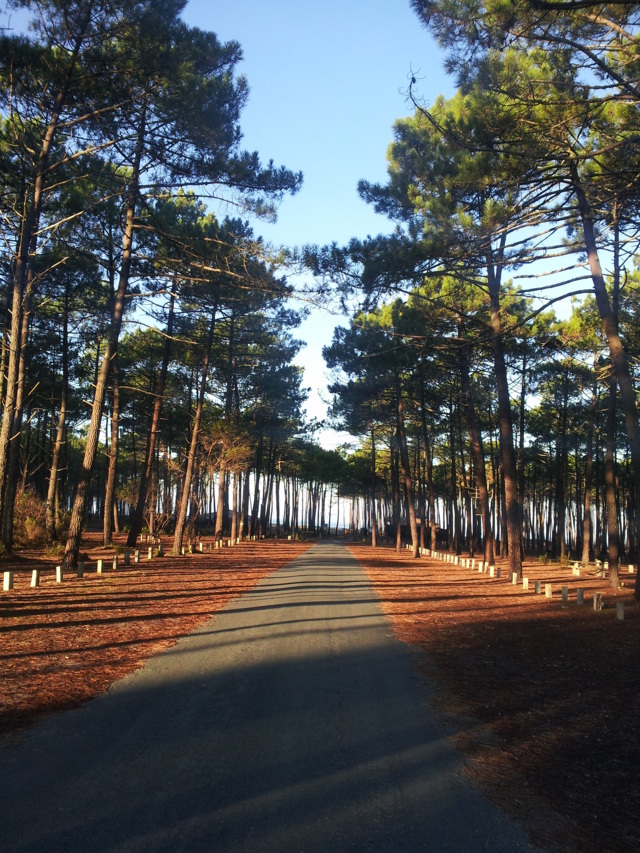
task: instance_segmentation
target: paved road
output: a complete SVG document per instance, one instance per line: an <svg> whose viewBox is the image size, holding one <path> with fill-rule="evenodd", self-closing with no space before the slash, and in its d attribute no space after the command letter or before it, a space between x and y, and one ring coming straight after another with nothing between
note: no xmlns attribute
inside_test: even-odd
<svg viewBox="0 0 640 853"><path fill-rule="evenodd" d="M462 772L458 760L431 720L426 692L412 672L411 651L395 640L365 575L343 546L321 543L268 578L205 625L82 708L47 720L0 752L0 851L75 853L158 851L198 853L341 853L345 851L455 851L459 853L518 853L532 850L519 828L487 803Z"/></svg>

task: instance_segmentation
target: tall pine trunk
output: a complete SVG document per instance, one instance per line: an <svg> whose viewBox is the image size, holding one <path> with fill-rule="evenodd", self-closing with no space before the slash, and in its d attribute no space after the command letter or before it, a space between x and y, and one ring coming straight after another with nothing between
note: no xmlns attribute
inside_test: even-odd
<svg viewBox="0 0 640 853"><path fill-rule="evenodd" d="M196 454L200 433L200 426L204 404L210 359L216 322L216 308L214 307L211 316L208 335L205 347L203 364L201 373L200 386L191 431L189 446L180 502L178 509L174 534L173 552L180 555L186 524L187 514L189 506Z"/></svg>
<svg viewBox="0 0 640 853"><path fill-rule="evenodd" d="M610 301L599 257L592 215L585 191L580 180L577 167L574 162L571 166L574 189L583 230L583 236L595 297L610 355L615 376L620 392L620 400L624 416L631 459L630 464L633 482L634 495L640 495L640 426L635 391L628 358L618 331L617 317ZM640 601L640 571L636 575L635 599ZM636 524L640 524L640 514L636 514ZM636 531L636 540L640 541L640 531Z"/></svg>
<svg viewBox="0 0 640 853"><path fill-rule="evenodd" d="M615 451L616 411L616 381L612 368L609 377L609 389L607 407L604 471L604 481L606 512L607 540L607 550L610 584L616 589L619 585L619 566L620 536L616 500Z"/></svg>
<svg viewBox="0 0 640 853"><path fill-rule="evenodd" d="M518 498L516 463L511 406L504 348L501 313L499 273L490 261L487 266L490 300L492 340L498 404L498 414L500 445L504 492L504 514L506 518L506 526L509 573L516 575L519 580L522 576L522 538L521 515ZM502 552L504 553L504 543L501 537Z"/></svg>
<svg viewBox="0 0 640 853"><path fill-rule="evenodd" d="M114 522L114 514L116 510L116 504L115 500L117 477L118 446L120 394L117 350L113 358L112 372L112 381L113 389L111 421L111 440L110 444L107 479L105 491L105 502L103 516L103 545L108 546L113 542Z"/></svg>
<svg viewBox="0 0 640 853"><path fill-rule="evenodd" d="M593 440L595 413L597 404L597 380L595 377L592 397L592 401L589 411L587 426L585 471L584 484L584 500L582 530L582 553L581 560L584 565L588 564L590 560L592 534L591 529L591 498L593 471Z"/></svg>
<svg viewBox="0 0 640 853"><path fill-rule="evenodd" d="M487 484L484 451L481 431L479 426L470 382L468 350L463 346L460 351L460 365L461 387L464 402L469 433L475 480L481 512L483 529L483 543L484 561L493 564L494 560L494 551L488 488Z"/></svg>
<svg viewBox="0 0 640 853"><path fill-rule="evenodd" d="M48 542L56 541L58 537L56 511L56 497L59 492L59 473L62 453L66 435L66 420L68 400L69 380L68 329L69 291L66 287L63 304L61 347L62 371L62 383L59 413L55 441L54 441L47 494L45 505L45 523Z"/></svg>
<svg viewBox="0 0 640 853"><path fill-rule="evenodd" d="M134 547L143 525L145 507L156 447L169 363L172 343L174 320L174 312L176 293L176 282L175 277L170 296L166 331L164 339L162 362L154 397L153 407L148 431L144 464L141 472L136 505L131 517L130 528L127 540L127 547Z"/></svg>
<svg viewBox="0 0 640 853"><path fill-rule="evenodd" d="M127 197L121 266L118 287L113 302L111 321L107 339L104 357L97 376L85 449L80 477L72 510L68 535L63 562L64 567L68 569L76 565L79 551L91 479L97 451L101 418L113 356L116 352L124 315L125 304L132 267L134 227L138 197L142 155L146 132L146 102L142 111Z"/></svg>
<svg viewBox="0 0 640 853"><path fill-rule="evenodd" d="M24 214L20 231L11 287L11 324L9 332L9 352L2 422L0 426L0 518L2 522L3 543L10 551L12 546L12 527L15 493L15 471L8 482L9 446L12 436L16 435L15 428L16 418L21 424L22 414L20 404L17 409L19 365L22 349L25 299L30 299L26 289L33 284L31 260L36 251L38 240L38 231L45 192L45 181L49 171L50 156L55 144L62 114L67 102L72 78L76 68L85 36L91 20L93 2L87 2L84 16L80 23L73 49L69 54L66 68L58 91L53 101L50 118L42 137L34 170L32 189L25 188Z"/></svg>
<svg viewBox="0 0 640 853"><path fill-rule="evenodd" d="M412 556L415 558L419 556L419 542L415 504L415 497L409 457L404 416L404 409L401 395L398 388L397 407L397 432L404 483L412 547Z"/></svg>

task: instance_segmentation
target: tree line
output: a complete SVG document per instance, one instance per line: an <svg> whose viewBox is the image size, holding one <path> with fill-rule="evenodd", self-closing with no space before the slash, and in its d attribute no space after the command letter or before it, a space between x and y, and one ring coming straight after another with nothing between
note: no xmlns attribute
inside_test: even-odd
<svg viewBox="0 0 640 853"><path fill-rule="evenodd" d="M220 43L214 33L187 26L179 17L185 3L171 0L26 0L4 4L0 42L0 173L2 312L0 463L0 547L10 553L16 534L30 538L42 524L49 542L64 544L64 564L76 564L86 518L102 515L105 543L125 520L130 546L144 528L155 533L171 526L177 553L204 507L219 537L224 527L233 537L258 531L271 516L272 484L292 442L304 456L302 370L292 362L301 345L293 336L301 317L287 302L291 292L278 258L253 232L245 216L272 216L281 197L300 188L301 175L242 149L239 117L248 93L246 81L235 72L242 53L237 42ZM21 34L10 29L10 10L19 8L29 13L29 29ZM289 505L282 517L285 526L298 523ZM288 499L295 505L297 492L293 485ZM226 207L234 216L215 215Z"/></svg>
<svg viewBox="0 0 640 853"><path fill-rule="evenodd" d="M425 105L415 76L409 88L415 114L396 123L386 184L360 183L361 196L393 220L393 234L301 252L307 268L345 299L361 298L351 328L337 331L325 354L334 376L334 417L363 440L351 457L320 449L304 433L300 411L304 397L295 330L300 320L280 258L255 235L246 216L272 216L280 198L299 189L302 176L242 149L239 117L247 96L247 82L236 73L241 48L182 22L183 2L12 0L3 10L22 7L31 14L28 34L1 31L0 142L3 309L0 446L0 545L8 552L40 512L50 542L64 542L64 564L76 563L86 517L101 515L105 543L126 522L130 545L142 530L172 529L175 551L205 516L218 536L324 528L340 495L352 500L351 522L364 498L363 526L400 537L405 524L415 552L446 532L448 547L508 555L511 571L520 574L525 549L562 557L607 557L614 584L620 559L637 560L640 481L640 440L635 386L638 145L637 6L519 0L514 3L412 2L416 12L448 51L448 70L457 75L458 93ZM554 302L574 296L571 316L555 316Z"/></svg>
<svg viewBox="0 0 640 853"><path fill-rule="evenodd" d="M437 525L446 527L450 548L480 548L488 559L497 548L508 555L510 571L520 576L525 548L583 560L606 555L612 584L617 586L620 557L637 562L640 483L640 442L635 375L639 169L637 35L640 7L634 4L521 0L508 4L470 0L414 0L411 6L447 52L447 68L457 78L457 94L428 105L419 98L420 79L413 75L408 94L414 104L413 116L397 121L388 154L388 180L384 185L361 181L360 195L396 223L393 235L304 250L302 258L322 282L337 282L343 296L361 300L349 330L338 330L325 355L336 372L334 414L365 439L371 456L371 497L382 489L395 524L404 516L416 556L423 538L434 540ZM570 316L556 317L553 304L574 298ZM387 445L386 474L380 469L378 441Z"/></svg>

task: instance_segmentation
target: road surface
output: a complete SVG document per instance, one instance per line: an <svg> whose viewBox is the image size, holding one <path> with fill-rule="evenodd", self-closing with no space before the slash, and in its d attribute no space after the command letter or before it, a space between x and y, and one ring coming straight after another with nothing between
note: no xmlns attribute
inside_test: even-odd
<svg viewBox="0 0 640 853"><path fill-rule="evenodd" d="M411 650L395 639L365 574L343 545L320 542L231 604L203 626L80 709L49 718L30 731L12 738L0 751L0 850L39 853L131 853L161 851L196 853L339 853L343 851L492 853L532 851L522 830L487 801L462 772L460 761L433 721L426 689L413 671Z"/></svg>

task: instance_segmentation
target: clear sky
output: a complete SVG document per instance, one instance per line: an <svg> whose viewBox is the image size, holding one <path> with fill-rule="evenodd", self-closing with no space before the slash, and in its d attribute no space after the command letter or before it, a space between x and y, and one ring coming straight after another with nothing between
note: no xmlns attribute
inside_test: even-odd
<svg viewBox="0 0 640 853"><path fill-rule="evenodd" d="M430 102L451 83L443 74L441 55L405 0L244 0L238 3L189 0L183 17L190 23L215 32L222 41L238 40L245 56L240 69L249 82L250 99L241 119L245 147L258 151L262 157L304 172L304 188L282 205L277 225L260 224L260 230L270 242L290 244L345 242L351 237L387 230L389 225L358 198L356 188L358 179L385 180L385 154L395 118L411 112L405 94L412 68L424 95Z"/></svg>
<svg viewBox="0 0 640 853"><path fill-rule="evenodd" d="M412 72L416 77L422 97L431 104L439 93L453 94L453 83L443 72L443 56L410 8L408 0L245 0L237 3L212 0L189 0L183 18L190 24L215 32L221 41L235 40L241 44L244 58L238 70L246 76L251 94L241 120L245 148L258 151L262 158L304 173L304 183L300 193L283 201L276 224L255 223L255 231L272 244L293 246L308 244L346 243L350 238L390 231L393 225L360 200L357 193L358 180L384 181L386 176L386 149L391 140L394 120L412 111L405 94ZM341 319L316 310L297 334L308 343L297 361L305 367L305 385L312 387L308 409L310 416L323 417L322 397L326 397L326 373L321 354L322 346L330 342L334 325ZM328 447L340 438L326 433L320 440Z"/></svg>

